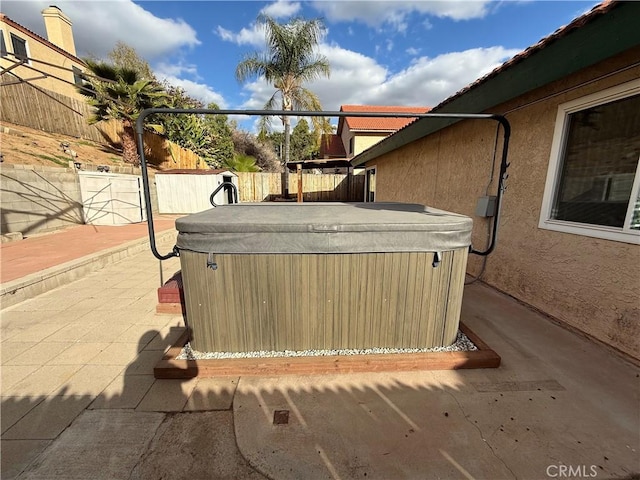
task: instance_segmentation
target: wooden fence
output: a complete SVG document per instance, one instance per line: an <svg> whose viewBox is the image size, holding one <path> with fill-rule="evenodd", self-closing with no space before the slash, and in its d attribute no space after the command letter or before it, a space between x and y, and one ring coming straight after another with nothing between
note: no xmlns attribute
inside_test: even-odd
<svg viewBox="0 0 640 480"><path fill-rule="evenodd" d="M120 146L121 123L116 120L89 125L88 120L91 116L91 107L84 101L42 89L26 83L6 85L1 86L2 101L0 103L0 120L52 133L56 133L89 140L99 143L108 143L114 146ZM205 162L190 150L185 149L161 136L150 132L145 132L146 155L151 163L160 169L178 168L183 169L208 168Z"/></svg>
<svg viewBox="0 0 640 480"><path fill-rule="evenodd" d="M302 180L303 202L355 201L363 201L364 195L364 175L302 174ZM255 202L270 201L281 196L281 189L282 173L254 173L237 172L238 178L239 202ZM295 198L298 191L298 175L292 172L289 176L289 192L291 198Z"/></svg>
<svg viewBox="0 0 640 480"><path fill-rule="evenodd" d="M205 169L209 168L205 161L201 160L197 154L174 143L168 140L162 136L149 131L144 131L145 158L152 164L162 170L173 169ZM112 145L120 146L121 143L120 136L122 132L122 126L120 122L113 120L106 122L101 122L96 125L104 139L106 141Z"/></svg>
<svg viewBox="0 0 640 480"><path fill-rule="evenodd" d="M99 142L105 142L104 138L96 127L88 125L88 120L91 115L90 107L82 100L69 97L24 83L1 86L2 100L0 104L0 120L52 133L58 133Z"/></svg>

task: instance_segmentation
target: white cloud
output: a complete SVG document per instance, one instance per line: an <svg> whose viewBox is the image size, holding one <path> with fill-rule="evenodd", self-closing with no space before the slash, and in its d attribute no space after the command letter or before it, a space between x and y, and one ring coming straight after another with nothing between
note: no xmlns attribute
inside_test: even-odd
<svg viewBox="0 0 640 480"><path fill-rule="evenodd" d="M185 64L181 62L171 64L163 62L159 62L159 63L155 65L154 72L159 78L170 76L175 76L173 77L188 75L196 79L196 80L200 80L202 78L198 75L197 66L194 64Z"/></svg>
<svg viewBox="0 0 640 480"><path fill-rule="evenodd" d="M168 83L174 86L183 88L189 96L201 101L205 106L210 103L215 102L220 108L227 108L228 104L222 95L216 91L210 86L202 82L202 78L198 73L197 66L193 64L179 62L177 63L169 63L161 62L155 65L154 72L159 81Z"/></svg>
<svg viewBox="0 0 640 480"><path fill-rule="evenodd" d="M482 0L470 1L466 0L432 1L419 0L407 1L353 1L333 2L317 0L311 5L319 11L330 21L336 22L359 21L370 26L380 26L384 24L390 24L401 32L405 31L407 26L405 20L409 14L414 13L439 17L444 17L456 20L465 20L484 17L488 12L489 0Z"/></svg>
<svg viewBox="0 0 640 480"><path fill-rule="evenodd" d="M405 51L408 55L415 56L419 54L421 50L413 47L410 47L405 50Z"/></svg>
<svg viewBox="0 0 640 480"><path fill-rule="evenodd" d="M287 0L278 0L265 7L260 12L273 18L277 18L290 17L294 15L300 11L301 7L300 3L296 2L291 2Z"/></svg>
<svg viewBox="0 0 640 480"><path fill-rule="evenodd" d="M434 106L457 91L493 70L507 59L516 54L519 50L511 50L500 47L472 49L460 52L454 52L443 54L433 58L423 57L418 59L405 69L386 78L384 82L377 85L372 85L362 96L362 103L379 104L418 105Z"/></svg>
<svg viewBox="0 0 640 480"><path fill-rule="evenodd" d="M78 1L56 0L55 4L72 20L76 49L79 56L91 54L104 58L108 52L112 50L118 40L135 48L139 55L149 61L165 56L184 47L192 47L200 44L195 30L182 19L156 17L139 5L130 0L112 0L108 2ZM46 38L46 34L41 13L51 2L47 1L35 0L33 1L2 1L2 11L10 18Z"/></svg>
<svg viewBox="0 0 640 480"><path fill-rule="evenodd" d="M344 104L396 105L417 106L435 106L443 100L492 70L519 51L501 47L479 48L443 54L433 58L421 57L412 62L410 66L398 72L393 73L370 57L333 45L321 44L318 52L330 58L331 74L330 79L322 78L308 84L308 88L317 94L325 110L337 110ZM261 109L274 92L274 87L260 79L245 85L244 90L248 98L240 108Z"/></svg>
<svg viewBox="0 0 640 480"><path fill-rule="evenodd" d="M223 109L228 107L227 103L222 95L214 90L208 85L190 80L170 75L163 75L158 72L153 73L157 73L160 80L165 80L170 84L174 86L183 88L184 90L189 96L201 101L206 106L210 103L216 103L219 107Z"/></svg>
<svg viewBox="0 0 640 480"><path fill-rule="evenodd" d="M228 41L240 45L250 45L258 47L263 47L265 43L265 30L263 25L254 24L249 28L242 28L237 34L220 26L217 27L216 31L222 40Z"/></svg>
<svg viewBox="0 0 640 480"><path fill-rule="evenodd" d="M207 104L213 102L224 108L228 105L223 96L208 85L202 83L195 64L178 62L173 64L164 61L169 55L179 52L182 48L195 46L200 44L194 29L181 19L161 18L155 16L130 0L92 1L76 1L56 0L55 4L72 20L75 44L79 57L90 53L104 59L118 41L122 41L136 49L139 55L154 66L154 72L160 80L164 80L175 86L181 87L191 96ZM2 12L17 22L46 38L46 33L41 12L51 1L2 1ZM154 63L157 58L160 62Z"/></svg>

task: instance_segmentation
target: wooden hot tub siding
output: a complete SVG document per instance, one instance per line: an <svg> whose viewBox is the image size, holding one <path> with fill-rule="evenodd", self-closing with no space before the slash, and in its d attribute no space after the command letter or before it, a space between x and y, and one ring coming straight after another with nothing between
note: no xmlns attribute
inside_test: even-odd
<svg viewBox="0 0 640 480"><path fill-rule="evenodd" d="M357 349L376 347L405 348L427 348L454 343L458 329L468 248L443 252L440 266L432 267L434 254L430 252L415 252L316 254L220 254L215 256L218 269L207 268L208 254L183 250L180 255L188 323L193 332L192 348L199 351L242 352L264 350Z"/></svg>

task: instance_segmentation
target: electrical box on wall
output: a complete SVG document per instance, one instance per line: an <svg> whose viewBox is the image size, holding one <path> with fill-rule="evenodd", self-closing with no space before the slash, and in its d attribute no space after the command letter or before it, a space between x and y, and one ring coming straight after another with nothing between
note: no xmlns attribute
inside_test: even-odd
<svg viewBox="0 0 640 480"><path fill-rule="evenodd" d="M481 217L494 217L496 214L496 196L482 196L484 197L479 197L476 208L475 215Z"/></svg>

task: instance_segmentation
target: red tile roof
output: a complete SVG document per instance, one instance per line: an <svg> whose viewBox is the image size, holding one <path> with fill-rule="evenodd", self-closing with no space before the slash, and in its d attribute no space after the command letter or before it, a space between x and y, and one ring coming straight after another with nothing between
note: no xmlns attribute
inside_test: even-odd
<svg viewBox="0 0 640 480"><path fill-rule="evenodd" d="M321 141L319 154L321 159L326 156L331 157L346 158L346 152L342 140L340 136L336 134L330 135L323 135Z"/></svg>
<svg viewBox="0 0 640 480"><path fill-rule="evenodd" d="M14 28L31 37L35 40L65 56L77 63L83 65L85 65L84 61L59 47L51 42L16 22L11 19L4 14L0 12L0 21Z"/></svg>
<svg viewBox="0 0 640 480"><path fill-rule="evenodd" d="M369 131L377 131L394 132L406 126L415 120L415 118L371 117L342 117L339 122L338 131L340 133L344 127L343 123L346 122L350 130ZM421 106L415 106L411 107L403 106L387 106L365 105L342 105L339 111L352 112L382 112L405 113L425 113L429 111L431 107Z"/></svg>
<svg viewBox="0 0 640 480"><path fill-rule="evenodd" d="M432 110L435 113L439 112L443 107L474 90L483 84L488 82L493 78L499 76L512 67L547 47L551 44L562 39L574 31L588 24L597 18L608 13L619 5L625 3L618 0L605 0L595 6L588 12L576 18L568 24L560 27L551 34L543 38L533 45L527 48L510 59L486 75L478 79L436 105ZM391 135L390 136L356 156L354 166L359 166L375 158L384 153L388 141L395 136ZM406 145L406 141L399 145Z"/></svg>
<svg viewBox="0 0 640 480"><path fill-rule="evenodd" d="M497 76L514 65L522 61L556 41L564 37L574 30L578 29L591 22L594 18L607 13L615 7L618 2L615 0L606 0L591 9L590 11L576 18L568 24L560 27L556 31L540 40L535 44L527 48L502 64L489 73L463 88L437 105L434 109L438 109L461 96L480 85Z"/></svg>

